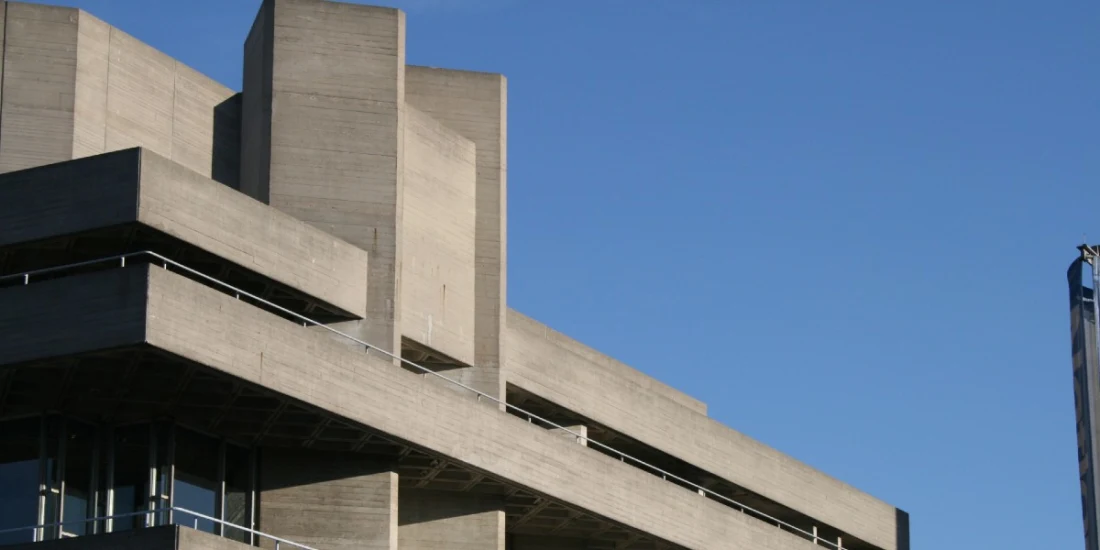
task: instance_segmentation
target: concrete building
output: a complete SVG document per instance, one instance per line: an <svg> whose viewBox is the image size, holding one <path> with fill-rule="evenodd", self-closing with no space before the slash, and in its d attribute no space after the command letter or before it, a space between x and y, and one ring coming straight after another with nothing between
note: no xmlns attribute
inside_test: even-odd
<svg viewBox="0 0 1100 550"><path fill-rule="evenodd" d="M243 46L244 90L232 91L82 11L8 1L0 14L0 438L0 543L33 549L232 549L243 548L528 550L631 549L909 550L908 514L711 419L704 404L506 306L507 85L502 75L410 66L405 61L405 16L400 10L317 0L265 0Z"/></svg>

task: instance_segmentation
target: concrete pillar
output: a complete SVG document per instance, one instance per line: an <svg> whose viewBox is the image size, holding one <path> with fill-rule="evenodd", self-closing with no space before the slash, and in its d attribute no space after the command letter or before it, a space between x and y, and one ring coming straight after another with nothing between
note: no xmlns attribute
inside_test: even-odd
<svg viewBox="0 0 1100 550"><path fill-rule="evenodd" d="M246 41L242 120L241 190L370 252L366 320L340 327L391 353L400 349L398 276L401 262L401 233L404 115L405 17L400 10L319 0L265 0Z"/></svg>
<svg viewBox="0 0 1100 550"><path fill-rule="evenodd" d="M505 516L502 498L464 493L401 488L399 508L399 543L401 550L505 550Z"/></svg>
<svg viewBox="0 0 1100 550"><path fill-rule="evenodd" d="M551 428L550 431L561 434L564 437L574 440L579 444L586 446L588 446L588 433L586 425L568 425L562 426L570 431L568 431L558 428ZM573 434L578 434L583 437L582 439Z"/></svg>
<svg viewBox="0 0 1100 550"><path fill-rule="evenodd" d="M236 186L239 140L236 93L79 9L19 3L5 3L0 9L3 26L2 87L0 91L0 173L142 145L203 175Z"/></svg>
<svg viewBox="0 0 1100 550"><path fill-rule="evenodd" d="M259 530L295 542L327 550L362 549L396 550L398 541L398 476L391 465L370 462L358 454L311 451L307 449L263 449L260 458ZM269 540L263 546L272 547Z"/></svg>
<svg viewBox="0 0 1100 550"><path fill-rule="evenodd" d="M503 364L501 338L506 310L506 256L507 104L506 81L503 75L410 66L405 71L405 100L412 106L473 141L476 148L476 211L474 368L458 374L464 381L492 396L504 399L505 381L499 370Z"/></svg>

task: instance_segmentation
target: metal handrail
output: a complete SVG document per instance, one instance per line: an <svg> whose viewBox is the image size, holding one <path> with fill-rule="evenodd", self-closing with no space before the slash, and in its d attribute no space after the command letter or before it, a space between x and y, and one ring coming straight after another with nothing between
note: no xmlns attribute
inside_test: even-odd
<svg viewBox="0 0 1100 550"><path fill-rule="evenodd" d="M840 539L836 542L819 537L816 532L810 532L683 478L565 427L425 367L319 322L191 268L152 251L144 250L64 265L45 268L0 277L0 282L11 279L23 278L24 284L29 284L32 277L78 267L119 262L121 267L125 267L127 258L146 256L161 262L166 270L171 265L209 282L234 292L238 298L244 296L300 320L304 326L314 325L365 347L367 351L373 350L429 375L436 377L475 394L479 401L484 398L527 417L530 423L534 418L546 425L573 435L578 439L606 450L619 457L622 462L629 461L653 472L667 480L675 480L696 490L700 495L711 496L741 511L769 523L774 523L779 529L802 535L815 543L838 550L844 550Z"/></svg>
<svg viewBox="0 0 1100 550"><path fill-rule="evenodd" d="M180 507L170 507L153 510L148 510L105 516L34 525L0 530L0 534L5 534L31 530L36 530L78 524L135 517L165 514L174 512L184 514L194 518L194 528L197 529L199 520L205 520L252 534L256 536L274 541L276 550L280 549L283 544L302 550L317 550L317 549L226 521ZM169 522L164 525L174 524L183 525L174 522Z"/></svg>

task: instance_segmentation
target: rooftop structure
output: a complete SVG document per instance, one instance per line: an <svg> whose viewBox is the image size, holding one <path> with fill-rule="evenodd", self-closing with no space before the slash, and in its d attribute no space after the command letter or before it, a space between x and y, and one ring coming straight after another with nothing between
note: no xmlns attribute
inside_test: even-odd
<svg viewBox="0 0 1100 550"><path fill-rule="evenodd" d="M908 514L713 420L701 402L507 307L507 85L502 75L406 65L404 13L395 9L313 0L265 0L244 45L244 90L232 91L81 10L12 2L3 4L0 67L0 519L0 542L17 548L233 550L239 548L533 550L614 549L909 550Z"/></svg>

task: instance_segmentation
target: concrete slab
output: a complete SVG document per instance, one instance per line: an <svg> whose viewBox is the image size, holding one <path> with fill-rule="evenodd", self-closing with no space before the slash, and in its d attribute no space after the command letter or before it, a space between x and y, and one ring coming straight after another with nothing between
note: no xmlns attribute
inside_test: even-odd
<svg viewBox="0 0 1100 550"><path fill-rule="evenodd" d="M129 223L141 223L325 302L351 315L362 315L366 304L368 259L366 252L147 150L133 149L0 175L0 247L14 244Z"/></svg>
<svg viewBox="0 0 1100 550"><path fill-rule="evenodd" d="M653 447L887 550L898 549L898 512L896 508L880 500L693 410L678 393L633 369L612 360L595 356L592 351L526 316L510 309L506 341L509 351L507 369L508 382Z"/></svg>

